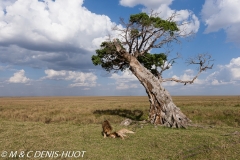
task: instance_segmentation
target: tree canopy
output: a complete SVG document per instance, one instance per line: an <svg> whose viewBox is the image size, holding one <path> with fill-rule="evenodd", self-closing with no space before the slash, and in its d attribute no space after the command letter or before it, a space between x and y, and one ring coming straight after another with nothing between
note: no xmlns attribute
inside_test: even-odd
<svg viewBox="0 0 240 160"><path fill-rule="evenodd" d="M113 28L120 33L120 38L117 39L121 47L125 50L131 55L136 57L142 65L148 69L156 76L158 76L158 72L157 68L163 66L167 59L167 55L163 53L150 54L149 50L153 48L161 48L165 44L170 42L176 38L176 32L179 31L176 23L171 20L173 19L164 20L156 16L150 15L145 14L147 13L140 13L138 14L131 15L128 23L126 23L121 19L122 24L125 28L122 29L117 27ZM113 41L106 41L101 44L101 48L96 50L96 55L92 55L92 61L94 65L99 65L107 71L116 70L120 70L122 71L130 67L129 66L128 62L119 54Z"/></svg>
<svg viewBox="0 0 240 160"><path fill-rule="evenodd" d="M163 81L174 81L182 83L193 83L193 82L201 72L207 69L211 69L213 67L209 63L211 60L211 56L207 54L201 54L191 59L195 59L195 61L188 61L189 64L195 64L200 65L197 76L192 79L194 80L184 81L172 78L162 79L162 72L170 68L175 62L178 57L172 59L168 59L167 53L150 53L150 50L156 48L161 48L165 45L173 42L174 41L178 41L179 37L183 37L185 33L185 36L192 34L184 31L182 31L178 28L178 24L174 20L175 15L174 14L166 20L162 19L155 14L152 13L149 15L145 13L138 13L130 16L128 22L125 22L124 19L120 19L122 27L116 26L112 29L118 33L119 37L113 40L110 39L101 43L100 49L96 49L96 55L92 55L92 61L94 65L101 65L101 67L107 71L116 71L120 70L121 71L125 70L129 68L129 62L126 58L126 54L134 57L146 68L155 76ZM124 54L120 53L124 51Z"/></svg>

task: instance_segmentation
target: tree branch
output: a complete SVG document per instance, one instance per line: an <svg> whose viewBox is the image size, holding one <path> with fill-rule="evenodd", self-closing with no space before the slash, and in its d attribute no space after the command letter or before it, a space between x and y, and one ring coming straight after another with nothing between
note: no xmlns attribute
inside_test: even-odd
<svg viewBox="0 0 240 160"><path fill-rule="evenodd" d="M122 45L121 47L120 43L118 39L114 39L113 42L116 48L117 52L119 52L120 53L122 49Z"/></svg>
<svg viewBox="0 0 240 160"><path fill-rule="evenodd" d="M188 84L192 84L198 77L202 72L207 70L208 69L212 69L213 65L214 64L210 64L211 61L213 61L213 59L211 59L211 55L207 54L201 54L197 55L197 56L193 58L189 58L186 62L187 63L190 65L190 64L199 65L198 69L198 73L195 77L194 76L192 80L182 80L174 78L162 79L162 82L173 81L177 82L178 83L184 83L184 85Z"/></svg>
<svg viewBox="0 0 240 160"><path fill-rule="evenodd" d="M175 60L179 58L180 58L180 54L177 54L177 57L175 57L171 59L167 62L168 61L164 61L164 65L160 67L161 69L161 71L159 73L160 77L164 71L169 69L173 64L174 62L175 64Z"/></svg>

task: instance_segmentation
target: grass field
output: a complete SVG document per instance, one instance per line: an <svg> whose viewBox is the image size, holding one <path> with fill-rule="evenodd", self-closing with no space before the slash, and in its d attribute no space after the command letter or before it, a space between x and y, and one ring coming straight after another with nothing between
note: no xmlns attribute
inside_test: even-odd
<svg viewBox="0 0 240 160"><path fill-rule="evenodd" d="M193 121L193 125L187 129L174 129L146 124L135 123L127 128L137 132L124 140L118 139L103 139L101 132L101 124L103 120L108 119L116 131L122 127L118 124L127 117L137 121L147 119L149 104L147 97L18 97L10 98L4 97L0 98L0 159L61 159L118 160L135 160L194 159L229 159L231 160L240 159L240 96L179 96L173 98L176 105ZM50 154L51 158L46 158L46 154Z"/></svg>

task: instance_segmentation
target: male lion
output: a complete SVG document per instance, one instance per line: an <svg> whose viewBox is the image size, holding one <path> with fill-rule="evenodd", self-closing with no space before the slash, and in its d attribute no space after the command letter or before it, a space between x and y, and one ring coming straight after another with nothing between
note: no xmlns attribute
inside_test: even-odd
<svg viewBox="0 0 240 160"><path fill-rule="evenodd" d="M104 137L105 138L110 135L110 134L112 130L112 128L109 122L107 121L109 120L105 120L102 124L102 129L103 129L102 133Z"/></svg>
<svg viewBox="0 0 240 160"><path fill-rule="evenodd" d="M110 124L106 119L102 124L102 129L103 129L102 133L105 139L107 137L116 138L121 137L119 138L124 139L124 137L127 137L126 133L134 133L134 132L124 128L116 132L112 132L111 134L112 128Z"/></svg>

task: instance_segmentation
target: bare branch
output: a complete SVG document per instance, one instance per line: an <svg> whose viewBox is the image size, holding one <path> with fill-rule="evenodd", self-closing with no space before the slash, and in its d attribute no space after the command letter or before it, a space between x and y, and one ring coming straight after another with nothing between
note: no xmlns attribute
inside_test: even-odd
<svg viewBox="0 0 240 160"><path fill-rule="evenodd" d="M118 40L116 39L113 40L113 41L117 51L118 52L120 53L122 49L122 48Z"/></svg>
<svg viewBox="0 0 240 160"><path fill-rule="evenodd" d="M187 63L190 65L190 64L199 65L198 70L198 72L196 76L191 80L182 80L174 78L162 79L162 82L173 81L180 83L184 83L184 85L188 84L192 84L198 77L202 72L207 70L208 69L212 69L213 65L213 64L210 63L214 60L212 58L211 60L211 55L207 54L201 54L197 55L197 56L193 58L189 58L186 62Z"/></svg>
<svg viewBox="0 0 240 160"><path fill-rule="evenodd" d="M164 71L169 69L175 62L175 60L180 58L180 54L177 53L177 56L169 60L164 62L164 65L160 67L161 69L161 71L159 73L161 76Z"/></svg>

